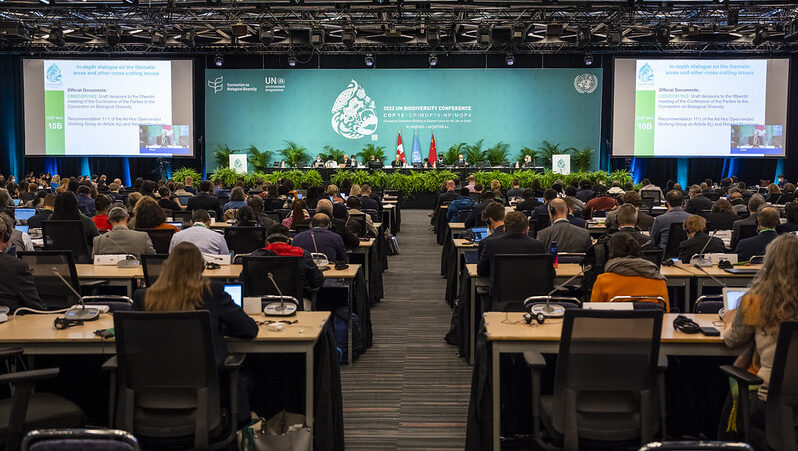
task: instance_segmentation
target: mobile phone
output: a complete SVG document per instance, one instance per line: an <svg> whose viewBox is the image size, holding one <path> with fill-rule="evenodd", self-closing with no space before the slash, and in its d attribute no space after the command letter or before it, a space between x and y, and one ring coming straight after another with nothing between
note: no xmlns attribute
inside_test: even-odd
<svg viewBox="0 0 798 451"><path fill-rule="evenodd" d="M708 336L720 336L720 331L714 327L708 326L704 326L706 327L700 327L700 331L703 335Z"/></svg>

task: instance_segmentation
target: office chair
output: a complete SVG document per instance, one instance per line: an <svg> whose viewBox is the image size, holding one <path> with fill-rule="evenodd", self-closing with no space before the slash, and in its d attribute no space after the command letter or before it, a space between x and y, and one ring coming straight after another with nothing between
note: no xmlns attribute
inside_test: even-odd
<svg viewBox="0 0 798 451"><path fill-rule="evenodd" d="M704 195L702 196L706 197L713 202L717 201L720 197L720 194L716 192L706 192L702 194Z"/></svg>
<svg viewBox="0 0 798 451"><path fill-rule="evenodd" d="M168 258L168 254L155 254L153 255L142 255L141 257L144 279L145 287L150 287L158 278L165 264L166 259Z"/></svg>
<svg viewBox="0 0 798 451"><path fill-rule="evenodd" d="M467 208L465 209L460 209L454 217L451 222L465 222L465 221L471 213L473 210L473 208Z"/></svg>
<svg viewBox="0 0 798 451"><path fill-rule="evenodd" d="M293 225L292 224L292 229L295 233L299 233L310 229L310 223L311 222L307 221L299 224Z"/></svg>
<svg viewBox="0 0 798 451"><path fill-rule="evenodd" d="M697 298L693 308L693 313L713 313L717 314L723 307L723 295L703 295Z"/></svg>
<svg viewBox="0 0 798 451"><path fill-rule="evenodd" d="M662 311L627 311L565 310L556 369L553 395L541 396L541 380L546 364L541 354L534 352L524 353L524 358L532 370L533 416L533 429L536 442L546 450L561 449L574 450L585 448L639 444L643 445L651 441L659 427L664 432L664 375L658 369ZM550 442L545 441L541 432L541 422L549 434Z"/></svg>
<svg viewBox="0 0 798 451"><path fill-rule="evenodd" d="M303 289L300 274L300 257L286 256L264 256L252 257L248 256L242 258L243 268L241 278L243 286L243 296L279 295L272 283L267 277L268 272L272 274L283 295L294 297L298 302L298 310L303 310Z"/></svg>
<svg viewBox="0 0 798 451"><path fill-rule="evenodd" d="M185 225L191 224L191 219L193 212L189 211L175 211L172 215L174 222L180 222Z"/></svg>
<svg viewBox="0 0 798 451"><path fill-rule="evenodd" d="M42 429L29 432L23 439L21 451L77 451L92 450L119 451L136 451L140 450L137 439L131 434L122 430L108 429Z"/></svg>
<svg viewBox="0 0 798 451"><path fill-rule="evenodd" d="M17 256L30 267L39 297L49 310L54 310L67 308L79 302L73 293L65 287L63 283L54 273L53 268L77 291L82 294L89 289L105 283L104 280L80 283L71 251L41 251L39 252L18 252Z"/></svg>
<svg viewBox="0 0 798 451"><path fill-rule="evenodd" d="M650 261L656 265L660 266L663 260L664 250L660 248L656 248L654 249L649 249L643 250L641 256L645 259Z"/></svg>
<svg viewBox="0 0 798 451"><path fill-rule="evenodd" d="M656 198L648 196L646 197L641 197L642 205L641 203L640 211L648 213L651 213L652 210L654 205L655 199Z"/></svg>
<svg viewBox="0 0 798 451"><path fill-rule="evenodd" d="M168 254L171 240L176 231L173 229L145 229L144 231L149 235L156 253L161 254Z"/></svg>
<svg viewBox="0 0 798 451"><path fill-rule="evenodd" d="M523 311L523 303L529 296L546 295L552 290L555 273L553 266L553 257L549 254L497 254L491 269L490 294L490 306L485 311Z"/></svg>
<svg viewBox="0 0 798 451"><path fill-rule="evenodd" d="M113 313L121 311L128 311L133 309L133 300L126 296L112 295L98 295L94 296L83 296L83 302L88 306L109 306L109 313Z"/></svg>
<svg viewBox="0 0 798 451"><path fill-rule="evenodd" d="M76 405L70 401L59 396L47 393L33 393L36 382L54 378L59 374L60 368L50 368L34 370L25 370L22 348L0 349L0 359L7 360L15 360L22 370L0 375L0 384L9 384L11 388L11 398L0 400L0 443L5 443L5 449L15 451L19 449L25 431L46 428L78 428L84 426L86 420L84 412Z"/></svg>
<svg viewBox="0 0 798 451"><path fill-rule="evenodd" d="M265 229L262 227L232 227L224 229L224 237L230 251L236 254L246 254L265 247Z"/></svg>
<svg viewBox="0 0 798 451"><path fill-rule="evenodd" d="M755 451L749 444L738 442L704 441L668 441L666 442L652 442L640 448L639 451Z"/></svg>
<svg viewBox="0 0 798 451"><path fill-rule="evenodd" d="M740 224L738 244L740 240L748 238L753 237L757 235L757 224Z"/></svg>
<svg viewBox="0 0 798 451"><path fill-rule="evenodd" d="M798 321L785 321L780 326L775 354L767 393L765 426L765 435L769 448L776 450L797 450L796 435L798 428ZM735 380L739 386L736 394L742 425L743 441L748 441L750 430L750 416L749 387L760 385L765 382L759 377L732 365L722 365L719 370Z"/></svg>
<svg viewBox="0 0 798 451"><path fill-rule="evenodd" d="M238 372L244 359L244 355L228 355L222 364L217 365L211 329L210 313L205 310L163 313L143 312L117 312L114 317L116 356L105 363L103 368L112 372L111 396L116 427L131 433L139 439L145 448L175 446L190 447L196 449L221 449L234 440L237 426ZM220 370L229 373L228 411L226 416L221 402Z"/></svg>
<svg viewBox="0 0 798 451"><path fill-rule="evenodd" d="M347 220L346 224L350 231L356 234L358 238L367 238L368 234L367 223L365 217L365 213L357 214L350 213Z"/></svg>
<svg viewBox="0 0 798 451"><path fill-rule="evenodd" d="M381 218L379 217L379 213L374 209L363 209L362 212L369 215L371 218L373 222L380 222Z"/></svg>
<svg viewBox="0 0 798 451"><path fill-rule="evenodd" d="M534 219L532 230L533 237L536 237L539 232L544 229L550 226L550 217L547 215L541 215Z"/></svg>
<svg viewBox="0 0 798 451"><path fill-rule="evenodd" d="M617 302L631 302L634 310L646 310L650 309L664 311L666 307L666 303L664 298L660 296L615 296L609 300L610 303Z"/></svg>
<svg viewBox="0 0 798 451"><path fill-rule="evenodd" d="M645 204L645 199L649 198L653 200L651 202L655 203L659 205L661 201L661 194L659 190L641 190L640 193L641 199L643 199Z"/></svg>
<svg viewBox="0 0 798 451"><path fill-rule="evenodd" d="M671 223L669 229L669 233L665 251L664 254L664 258L674 258L679 256L679 244L687 239L686 231L684 231L682 221L677 223Z"/></svg>
<svg viewBox="0 0 798 451"><path fill-rule="evenodd" d="M44 250L54 250L71 251L75 262L80 263L92 263L90 252L85 237L84 227L81 220L50 220L42 222L42 232L44 240Z"/></svg>

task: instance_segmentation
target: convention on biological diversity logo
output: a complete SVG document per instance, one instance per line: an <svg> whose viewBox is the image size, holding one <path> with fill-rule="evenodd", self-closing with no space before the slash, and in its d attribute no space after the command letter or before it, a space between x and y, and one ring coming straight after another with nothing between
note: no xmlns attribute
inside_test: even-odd
<svg viewBox="0 0 798 451"><path fill-rule="evenodd" d="M654 74L653 69L647 61L640 68L638 72L638 80L643 83L648 83L653 82Z"/></svg>
<svg viewBox="0 0 798 451"><path fill-rule="evenodd" d="M62 74L60 68L53 62L48 68L46 72L46 78L48 82L55 83L60 83L62 80Z"/></svg>
<svg viewBox="0 0 798 451"><path fill-rule="evenodd" d="M596 89L598 85L598 79L596 75L589 73L584 73L576 76L574 80L574 87L577 92L581 94L586 94L593 93Z"/></svg>
<svg viewBox="0 0 798 451"><path fill-rule="evenodd" d="M213 89L214 94L218 93L218 92L222 91L223 87L223 76L220 76L216 78L217 79L207 81L208 85L209 88Z"/></svg>
<svg viewBox="0 0 798 451"><path fill-rule="evenodd" d="M375 102L367 95L365 91L355 80L351 80L346 89L338 95L331 110L333 114L331 124L334 131L345 138L352 139L358 139L376 132L378 123L378 118L375 112Z"/></svg>

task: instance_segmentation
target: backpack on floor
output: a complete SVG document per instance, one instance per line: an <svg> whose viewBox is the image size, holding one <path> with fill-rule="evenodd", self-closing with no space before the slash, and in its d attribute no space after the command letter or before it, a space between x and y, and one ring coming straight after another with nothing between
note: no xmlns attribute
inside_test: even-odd
<svg viewBox="0 0 798 451"><path fill-rule="evenodd" d="M339 363L345 364L349 362L349 356L347 356L348 338L348 329L347 316L348 310L345 308L338 308L333 315L333 325L336 343L339 353ZM363 350L363 345L361 324L358 315L352 313L352 323L353 327L352 336L353 343L352 344L352 362L356 361Z"/></svg>

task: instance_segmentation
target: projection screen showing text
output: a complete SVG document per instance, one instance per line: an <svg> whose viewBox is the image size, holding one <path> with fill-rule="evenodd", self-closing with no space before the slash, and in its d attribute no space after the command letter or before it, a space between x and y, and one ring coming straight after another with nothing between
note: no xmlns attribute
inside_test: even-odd
<svg viewBox="0 0 798 451"><path fill-rule="evenodd" d="M30 156L144 156L153 157L194 156L193 68L191 60L66 60L24 59L23 64L23 80L25 132L25 155Z"/></svg>
<svg viewBox="0 0 798 451"><path fill-rule="evenodd" d="M786 148L789 65L787 59L728 59L724 60L690 59L627 59L617 58L614 68L613 129L613 157L784 157Z"/></svg>

